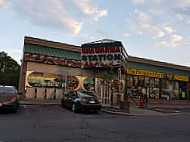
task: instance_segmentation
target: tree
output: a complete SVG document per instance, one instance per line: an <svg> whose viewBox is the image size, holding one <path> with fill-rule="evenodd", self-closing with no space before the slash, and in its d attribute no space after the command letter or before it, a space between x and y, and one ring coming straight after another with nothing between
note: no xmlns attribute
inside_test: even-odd
<svg viewBox="0 0 190 142"><path fill-rule="evenodd" d="M7 85L14 86L18 88L19 81L20 65L13 59L4 52L2 52L4 51L0 52L0 85Z"/></svg>

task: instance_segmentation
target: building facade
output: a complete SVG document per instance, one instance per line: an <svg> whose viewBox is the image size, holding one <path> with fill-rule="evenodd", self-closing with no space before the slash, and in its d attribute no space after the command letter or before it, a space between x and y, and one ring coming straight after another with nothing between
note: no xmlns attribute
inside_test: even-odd
<svg viewBox="0 0 190 142"><path fill-rule="evenodd" d="M62 43L54 42L36 38L29 37L25 37L24 43L23 54L20 77L19 92L24 93L27 99L60 99L65 92L72 90L78 90L95 91L106 105L112 102L117 104L124 99L124 92L127 92L127 96L131 98L139 98L140 96L144 96L148 99L159 100L189 100L190 82L189 84L190 68L188 67L182 66L135 57L128 56L127 65L120 76L119 80L115 80L109 81L101 78L102 69L90 68L81 68L81 53L87 57L87 51L82 50L80 46L70 45ZM117 55L108 55L107 58L121 58ZM105 50L113 50L113 48L105 48ZM125 85L125 74L127 77L127 82ZM114 51L119 51L116 47ZM89 50L88 53L94 52ZM117 65L117 62L113 63Z"/></svg>

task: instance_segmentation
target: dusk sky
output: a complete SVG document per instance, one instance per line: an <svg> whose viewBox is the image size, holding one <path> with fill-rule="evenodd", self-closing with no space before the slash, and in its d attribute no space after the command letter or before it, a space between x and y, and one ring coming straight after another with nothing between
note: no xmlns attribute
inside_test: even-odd
<svg viewBox="0 0 190 142"><path fill-rule="evenodd" d="M118 40L122 42L128 54L132 56L166 62L181 65L190 66L190 0L0 0L0 51L5 51L10 56L14 58L19 64L22 57L24 38L26 36L38 38L80 46L82 43L91 42L107 38L114 40Z"/></svg>

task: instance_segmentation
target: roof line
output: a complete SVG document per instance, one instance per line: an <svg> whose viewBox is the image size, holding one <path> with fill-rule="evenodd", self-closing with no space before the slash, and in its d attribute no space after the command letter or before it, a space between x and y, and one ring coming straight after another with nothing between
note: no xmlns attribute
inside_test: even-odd
<svg viewBox="0 0 190 142"><path fill-rule="evenodd" d="M65 44L67 43L56 42L43 39L36 38L32 37L25 36L24 41L25 44L28 44L39 45L47 47L56 48L67 50L69 49L71 51L81 52L81 48L80 46Z"/></svg>
<svg viewBox="0 0 190 142"><path fill-rule="evenodd" d="M170 63L169 63L158 61L153 60L149 59L142 58L131 56L129 54L128 59L128 61L142 63L151 65L165 67L175 69L187 71L190 71L190 67L179 65L174 64Z"/></svg>

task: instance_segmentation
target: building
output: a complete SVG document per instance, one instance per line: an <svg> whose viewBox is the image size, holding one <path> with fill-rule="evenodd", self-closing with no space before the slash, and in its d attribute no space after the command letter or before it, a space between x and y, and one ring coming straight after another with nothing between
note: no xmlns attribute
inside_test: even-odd
<svg viewBox="0 0 190 142"><path fill-rule="evenodd" d="M83 89L81 90L96 91L99 95L99 96L105 104L110 104L112 99L115 104L117 104L124 99L125 86L126 86L127 94L131 98L138 98L142 95L150 100L189 100L189 93L190 87L189 83L190 69L189 67L181 66L162 62L145 59L136 57L128 56L127 69L127 84L125 84L125 77L126 73L124 71L120 77L120 81L116 80L110 82L102 79L101 74L102 70L95 68L81 68L81 54L86 56L86 53L92 53L95 51L83 50L80 46L70 45L62 43L49 41L31 37L25 37L24 44L20 78L19 91L25 94L26 98L31 99L60 99L64 92L72 90ZM115 55L108 55L107 58L110 59L121 58ZM106 50L115 51L112 49L106 49ZM86 60L86 57L82 58Z"/></svg>

